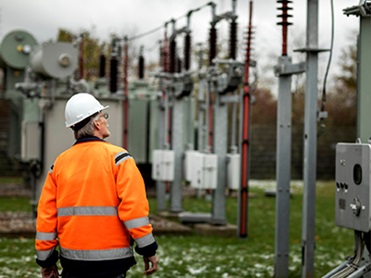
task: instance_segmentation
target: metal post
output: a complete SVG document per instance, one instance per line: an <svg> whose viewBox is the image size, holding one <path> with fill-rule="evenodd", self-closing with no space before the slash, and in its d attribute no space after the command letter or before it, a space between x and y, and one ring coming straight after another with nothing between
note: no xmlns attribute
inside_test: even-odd
<svg viewBox="0 0 371 278"><path fill-rule="evenodd" d="M207 133L207 125L205 124L206 120L206 115L207 115L206 111L207 105L206 101L208 98L207 96L205 99L206 80L207 79L203 78L199 81L198 100L198 104L199 102L198 109L198 137L197 150L200 151L205 151L207 145L205 141L206 141Z"/></svg>
<svg viewBox="0 0 371 278"><path fill-rule="evenodd" d="M186 98L186 103L187 105L186 110L187 110L185 114L187 115L186 122L186 128L187 136L186 149L189 150L194 150L194 112L193 108L194 106L194 102L192 97L191 95Z"/></svg>
<svg viewBox="0 0 371 278"><path fill-rule="evenodd" d="M124 112L123 110L124 116L124 120L123 118L124 125L123 132L124 130L123 137L123 146L126 150L128 147L128 128L129 118L128 120L129 112L129 107L128 86L128 39L125 35L124 40L124 45L123 49L124 51L123 56L124 54L123 69L123 91L124 99L123 106Z"/></svg>
<svg viewBox="0 0 371 278"><path fill-rule="evenodd" d="M308 0L307 11L307 39L306 50L307 54L306 61L306 74L305 101L304 145L304 160L303 171L304 179L302 233L302 277L314 277L314 260L315 238L315 209L316 195L316 173L317 135L317 109L318 57L318 0Z"/></svg>
<svg viewBox="0 0 371 278"><path fill-rule="evenodd" d="M184 136L183 132L184 124L183 113L184 115L183 108L184 104L182 99L178 100L174 99L173 103L172 126L172 148L175 154L174 167L175 167L174 178L171 187L171 198L170 211L177 213L182 211L182 170L183 165L182 163L184 151Z"/></svg>
<svg viewBox="0 0 371 278"><path fill-rule="evenodd" d="M159 100L158 109L158 143L157 145L159 149L162 149L166 147L166 119L167 109L165 109L166 104L165 102L166 98L164 90ZM165 182L157 180L156 183L156 189L157 209L158 211L162 211L166 210L166 186ZM160 83L165 82L161 78Z"/></svg>
<svg viewBox="0 0 371 278"><path fill-rule="evenodd" d="M371 89L371 80L370 76L371 66L371 54L370 50L371 42L371 16L360 16L360 32L358 46L358 85L357 94L358 98L357 121L357 137L361 138L361 142L367 142L371 135L371 127L370 122L371 112L370 108L371 100L370 87Z"/></svg>
<svg viewBox="0 0 371 278"><path fill-rule="evenodd" d="M277 118L277 144L276 177L277 183L276 200L275 251L275 277L288 277L289 249L289 223L290 201L290 187L291 165L291 117L292 107L291 84L291 75L280 75L279 80L279 84ZM279 58L279 65L291 63L291 59L285 55Z"/></svg>
<svg viewBox="0 0 371 278"><path fill-rule="evenodd" d="M166 119L167 111L167 99L165 90L164 86L165 79L160 77L160 86L162 89L161 95L159 97L158 112L159 110L158 117L158 148L161 149L166 148L167 144L166 137L166 130L167 117ZM165 182L156 180L156 187L157 211L164 211L166 208L166 186ZM161 54L161 60L162 64L163 72L167 72L169 67L168 62L168 49L167 26L167 22L165 25L164 42Z"/></svg>
<svg viewBox="0 0 371 278"><path fill-rule="evenodd" d="M221 97L216 91L215 95L214 116L214 122L213 120L214 128L213 149L215 154L217 154L218 158L218 162L217 166L218 171L217 178L217 187L213 193L213 199L212 212L211 223L217 225L226 225L226 208L225 199L226 177L226 165L227 143L227 105L221 103Z"/></svg>
<svg viewBox="0 0 371 278"><path fill-rule="evenodd" d="M277 181L276 200L276 223L275 246L275 277L288 277L289 247L289 224L290 202L290 187L291 165L291 116L292 108L291 85L291 75L296 74L303 73L305 69L305 63L291 64L291 58L287 56L280 56L278 65L275 69L276 74L279 75L278 112L277 110L277 142L276 177Z"/></svg>

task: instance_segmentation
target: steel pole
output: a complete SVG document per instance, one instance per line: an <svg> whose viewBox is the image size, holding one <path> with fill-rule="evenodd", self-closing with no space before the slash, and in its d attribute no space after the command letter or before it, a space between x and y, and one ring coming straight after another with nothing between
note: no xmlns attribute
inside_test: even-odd
<svg viewBox="0 0 371 278"><path fill-rule="evenodd" d="M226 202L225 198L226 180L226 165L227 143L227 129L228 125L227 120L227 105L221 103L221 96L217 93L215 93L214 117L213 122L214 128L213 147L214 153L218 155L217 170L217 188L213 192L213 197L212 214L211 223L217 225L227 225L226 214Z"/></svg>
<svg viewBox="0 0 371 278"><path fill-rule="evenodd" d="M129 114L129 110L128 112L129 107L128 86L128 39L125 35L124 40L124 48L123 75L123 86L124 104L123 102L124 108L123 106L124 112L123 110L124 116L124 126L123 131L124 129L123 136L123 146L126 150L128 147L128 128L129 118L128 120Z"/></svg>
<svg viewBox="0 0 371 278"><path fill-rule="evenodd" d="M360 32L358 46L358 87L357 94L358 98L357 121L357 137L361 138L361 142L367 142L371 136L371 127L370 122L371 112L370 108L371 100L371 96L370 92L371 84L370 72L371 68L371 53L370 49L371 43L371 16L360 16Z"/></svg>
<svg viewBox="0 0 371 278"><path fill-rule="evenodd" d="M165 149L167 148L166 139L166 117L167 109L165 109L166 105L167 105L166 101L166 97L164 89L158 101L158 143L157 145L158 149ZM162 211L166 210L166 186L165 182L157 180L156 183L156 191L157 207L157 211ZM164 79L159 82L164 82Z"/></svg>
<svg viewBox="0 0 371 278"><path fill-rule="evenodd" d="M302 233L302 277L310 278L314 276L314 261L315 239L315 213L316 191L316 165L317 143L317 105L318 61L318 0L308 0L307 13L307 41L306 50L307 54L306 61L306 71L305 104L304 143L304 154L303 171L304 179Z"/></svg>
<svg viewBox="0 0 371 278"><path fill-rule="evenodd" d="M179 100L174 99L173 103L173 107L172 122L172 139L172 148L175 154L174 167L175 165L174 179L171 185L171 197L170 211L174 213L182 212L182 176L184 148L184 122L183 99Z"/></svg>
<svg viewBox="0 0 371 278"><path fill-rule="evenodd" d="M291 74L279 76L279 86L277 112L277 133L276 146L277 150L276 169L276 178L277 182L276 189L276 202L275 247L275 278L288 277L289 255L289 244L290 198L291 155L291 139L292 135L291 124L292 100L291 89ZM286 56L280 56L278 65L291 65L291 59Z"/></svg>

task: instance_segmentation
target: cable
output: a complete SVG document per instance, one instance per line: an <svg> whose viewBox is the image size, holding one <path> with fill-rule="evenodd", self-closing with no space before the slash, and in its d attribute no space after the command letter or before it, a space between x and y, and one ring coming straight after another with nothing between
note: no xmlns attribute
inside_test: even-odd
<svg viewBox="0 0 371 278"><path fill-rule="evenodd" d="M326 111L325 110L326 96L326 87L328 74L332 59L333 48L334 38L334 7L333 0L330 0L331 6L331 20L332 28L331 33L330 52L325 74L324 78L322 94L321 111L322 112Z"/></svg>
<svg viewBox="0 0 371 278"><path fill-rule="evenodd" d="M132 41L138 39L156 32L164 28L164 25L160 25L162 26L159 26L143 33L132 37L128 39L128 41ZM170 23L173 20L173 21L177 21L183 18L188 16L189 12L196 12L194 11L198 11L207 6L211 5L214 2L209 2L195 9L190 10L188 13L185 14L180 16L179 17L171 20L165 23L166 26L166 23Z"/></svg>
<svg viewBox="0 0 371 278"><path fill-rule="evenodd" d="M135 36L128 39L128 41L132 41L143 37L149 35L162 29L163 28L165 27L162 25L160 26L159 26L153 29L143 33Z"/></svg>
<svg viewBox="0 0 371 278"><path fill-rule="evenodd" d="M334 38L334 7L333 0L330 0L331 8L331 40L330 44L329 57L324 78L322 91L322 95L320 111L318 116L319 118L320 123L319 130L317 136L318 137L319 137L324 133L325 125L324 120L327 116L325 111L326 97L326 87L328 74L332 59L333 48Z"/></svg>
<svg viewBox="0 0 371 278"><path fill-rule="evenodd" d="M337 272L333 274L330 278L345 278L347 277L358 269L362 260L364 248L365 246L364 234L362 232L354 230L355 245L354 256L348 260L347 266L341 269Z"/></svg>

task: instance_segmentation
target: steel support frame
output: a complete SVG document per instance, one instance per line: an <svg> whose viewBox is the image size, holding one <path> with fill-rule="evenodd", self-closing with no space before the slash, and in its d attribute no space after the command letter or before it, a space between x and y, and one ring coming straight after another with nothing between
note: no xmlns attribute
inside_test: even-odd
<svg viewBox="0 0 371 278"><path fill-rule="evenodd" d="M316 193L316 175L317 139L317 99L318 89L317 90L318 79L318 0L308 0L307 9L307 39L306 75L305 98L305 109L304 114L305 118L304 127L304 154L303 169L304 181L303 196L302 241L302 277L311 278L315 276L314 264L315 242L315 215Z"/></svg>
<svg viewBox="0 0 371 278"><path fill-rule="evenodd" d="M305 63L292 64L290 56L280 56L278 62L278 64L275 68L275 72L279 77L279 83L277 119L277 133L276 178L277 182L276 189L276 202L275 247L275 277L288 277L289 259L289 224L290 202L291 159L291 155L292 121L291 117L292 107L291 78L292 74L297 74L305 72Z"/></svg>
<svg viewBox="0 0 371 278"><path fill-rule="evenodd" d="M207 97L205 97L205 93L207 86L207 82L206 78L201 78L199 82L198 99L198 135L197 150L201 152L204 151L208 151L207 142L208 129L207 124L207 108L208 106Z"/></svg>
<svg viewBox="0 0 371 278"><path fill-rule="evenodd" d="M292 103L291 82L291 74L279 75L279 86L277 110L277 129L276 150L277 154L276 165L276 176L277 186L276 193L276 208L275 241L275 277L288 277L289 253L289 240L290 196L291 159L291 139L292 135L291 122ZM279 58L278 65L291 65L291 59L287 56L283 56Z"/></svg>
<svg viewBox="0 0 371 278"><path fill-rule="evenodd" d="M158 107L158 142L157 146L160 150L166 147L166 139L165 135L166 131L165 124L166 119L165 114L167 113L167 109L165 109L165 105L167 105L167 101L165 101L166 96L164 94L164 98L160 97ZM160 211L165 211L167 206L166 205L166 186L165 182L157 180L156 183L156 188L157 210Z"/></svg>
<svg viewBox="0 0 371 278"><path fill-rule="evenodd" d="M172 125L172 148L175 154L174 167L174 179L171 185L170 200L170 212L174 213L178 213L182 211L182 175L183 165L184 145L185 147L184 138L184 108L183 99L175 99L175 95L173 100Z"/></svg>
<svg viewBox="0 0 371 278"><path fill-rule="evenodd" d="M360 32L358 44L358 76L357 103L358 107L357 112L357 137L361 139L362 142L367 142L371 136L371 127L370 122L371 112L370 108L371 102L371 80L370 76L371 66L371 54L370 50L371 44L371 16L360 16Z"/></svg>
<svg viewBox="0 0 371 278"><path fill-rule="evenodd" d="M371 54L369 50L371 45L371 36L370 32L371 28L371 15L368 7L367 10L365 6L369 7L370 3L360 1L359 5L344 9L344 13L347 15L353 15L360 16L359 34L358 43L358 52L357 59L358 65L357 88L357 138L360 138L364 142L368 142L371 135L371 127L369 123L369 120L371 116L371 112L369 108L371 103L371 96L370 92L371 84L371 80L369 77L369 73L371 70ZM360 277L361 274L365 278L370 278L371 274L369 270L367 271L358 271L354 273L349 277ZM363 256L365 261L370 261L370 255L366 249ZM368 263L368 267L370 267L370 263Z"/></svg>
<svg viewBox="0 0 371 278"><path fill-rule="evenodd" d="M214 152L218 157L218 163L217 184L217 188L213 192L213 200L212 211L211 224L218 225L227 225L226 216L226 203L225 199L226 179L226 165L227 143L227 129L228 125L227 120L228 120L227 109L228 106L224 103L222 103L222 97L219 93L215 93L214 112L214 133L213 148Z"/></svg>
<svg viewBox="0 0 371 278"><path fill-rule="evenodd" d="M357 102L358 107L357 112L357 137L365 141L363 142L368 142L371 136L371 126L369 122L371 115L370 104L371 106L371 94L370 90L371 86L371 80L369 74L371 70L371 54L370 50L371 42L371 15L363 15L361 12L360 23L360 32L358 44L358 76L357 81L358 85L357 94L358 99ZM366 249L364 256L364 260L370 260L370 255ZM363 273L363 278L371 278L371 274L369 270L367 273ZM361 271L358 275L353 277L361 277L362 273ZM357 275L356 273L353 275Z"/></svg>

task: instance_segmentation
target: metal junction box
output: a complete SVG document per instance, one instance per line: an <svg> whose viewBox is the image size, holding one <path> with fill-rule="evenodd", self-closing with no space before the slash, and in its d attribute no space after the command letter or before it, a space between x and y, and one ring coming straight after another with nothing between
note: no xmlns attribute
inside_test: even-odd
<svg viewBox="0 0 371 278"><path fill-rule="evenodd" d="M371 145L358 143L338 143L336 147L336 198L335 219L338 226L344 227L364 232L368 232L370 229L370 217L371 213L370 208L370 188L371 176L370 172L371 160Z"/></svg>
<svg viewBox="0 0 371 278"><path fill-rule="evenodd" d="M231 189L235 190L239 189L240 185L241 163L241 158L240 154L227 154L228 161L227 168L227 177L228 187Z"/></svg>
<svg viewBox="0 0 371 278"><path fill-rule="evenodd" d="M216 154L210 154L202 153L198 152L193 154L192 157L194 160L191 166L191 186L198 189L216 189L217 185L217 166L218 158Z"/></svg>
<svg viewBox="0 0 371 278"><path fill-rule="evenodd" d="M193 165L197 160L199 157L199 152L194 150L187 150L185 153L185 157L183 167L184 165L184 175L185 179L187 182L191 182L192 176L194 174L193 171Z"/></svg>
<svg viewBox="0 0 371 278"><path fill-rule="evenodd" d="M41 160L41 143L40 139L41 133L40 123L38 122L28 122L24 121L22 124L22 138L21 145L22 143L21 150L21 159L24 161L37 160Z"/></svg>
<svg viewBox="0 0 371 278"><path fill-rule="evenodd" d="M175 170L174 166L175 154L173 150L153 150L153 158L152 175L152 179L160 181L173 181L174 179L174 174Z"/></svg>

